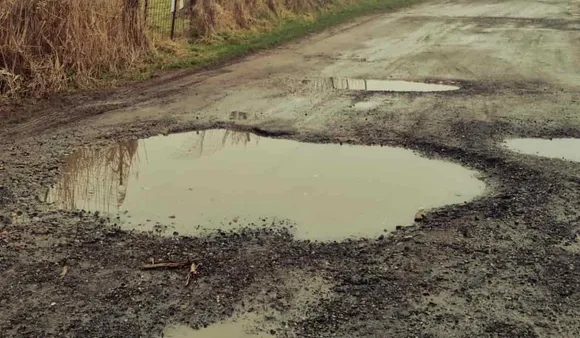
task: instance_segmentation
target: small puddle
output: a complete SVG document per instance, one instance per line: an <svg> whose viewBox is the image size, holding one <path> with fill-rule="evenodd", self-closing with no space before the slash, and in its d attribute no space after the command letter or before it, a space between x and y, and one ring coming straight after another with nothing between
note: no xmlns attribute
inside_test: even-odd
<svg viewBox="0 0 580 338"><path fill-rule="evenodd" d="M62 209L100 211L120 218L120 223L124 228L152 231L161 224L170 225L169 233L196 235L211 229L236 229L242 225L271 226L276 219L295 224L294 233L300 239L332 240L355 236L376 236L399 225L411 225L417 211L471 200L483 192L484 184L475 177L475 172L449 162L427 159L403 148L304 143L288 140L259 137L250 133L225 130L208 130L123 142L101 150L82 148L68 157L60 181L47 192L46 201Z"/></svg>
<svg viewBox="0 0 580 338"><path fill-rule="evenodd" d="M366 111L370 111L379 107L383 104L383 102L377 101L363 101L361 102L357 102L352 108L356 111L364 112Z"/></svg>
<svg viewBox="0 0 580 338"><path fill-rule="evenodd" d="M260 291L249 297L244 297L242 308L238 308L233 316L224 321L209 325L208 327L197 330L185 325L175 324L167 326L163 332L163 338L272 338L278 336L289 336L283 332L288 330L288 323L300 321L314 309L320 306L322 300L328 300L332 297L331 293L332 284L323 278L308 272L285 268L282 273L273 270L271 276L258 280L254 287L258 287ZM263 286L273 284L277 286L276 292Z"/></svg>
<svg viewBox="0 0 580 338"><path fill-rule="evenodd" d="M523 138L521 139L512 139L505 142L506 146L511 150L525 154L536 155L544 157L563 159L571 161L580 162L580 139L569 138L551 139L552 140L546 139Z"/></svg>
<svg viewBox="0 0 580 338"><path fill-rule="evenodd" d="M435 92L460 90L460 88L456 86L438 84L404 81L377 80L355 79L341 78L333 77L331 78L325 78L308 80L304 80L303 83L312 87L312 89L320 91L331 90L349 90L358 91L381 92Z"/></svg>
<svg viewBox="0 0 580 338"><path fill-rule="evenodd" d="M219 323L213 324L205 328L198 330L194 330L193 328L183 325L170 325L164 329L162 337L167 338L270 338L275 337L270 334L261 332L256 329L253 322L249 320L240 319L235 320L231 320Z"/></svg>

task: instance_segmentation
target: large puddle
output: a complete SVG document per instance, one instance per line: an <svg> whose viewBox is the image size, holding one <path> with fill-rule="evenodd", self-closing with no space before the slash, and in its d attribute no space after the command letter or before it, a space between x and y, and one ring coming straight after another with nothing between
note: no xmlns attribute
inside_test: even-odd
<svg viewBox="0 0 580 338"><path fill-rule="evenodd" d="M435 92L460 90L460 88L456 86L406 81L361 79L354 79L331 77L333 78L324 78L308 80L304 80L303 83L311 86L312 89L320 91L329 90L349 90L358 91L381 92Z"/></svg>
<svg viewBox="0 0 580 338"><path fill-rule="evenodd" d="M293 231L298 238L324 240L341 239L352 236L376 236L399 225L410 225L419 210L468 201L483 192L484 184L476 178L474 172L452 163L424 158L406 149L389 147L302 143L294 141L258 137L254 134L224 130L208 130L123 142L101 150L85 148L78 150L68 158L61 179L46 195L46 200L63 209L80 209L103 212L118 217L122 227L149 231L159 228L160 224L169 225L168 233L195 234L214 229L233 229L243 226L269 226L280 221L295 225Z"/></svg>
<svg viewBox="0 0 580 338"><path fill-rule="evenodd" d="M523 139L512 139L506 141L506 146L511 150L526 154L534 155L551 158L556 158L579 162L580 162L580 139L568 138L550 139L521 138Z"/></svg>

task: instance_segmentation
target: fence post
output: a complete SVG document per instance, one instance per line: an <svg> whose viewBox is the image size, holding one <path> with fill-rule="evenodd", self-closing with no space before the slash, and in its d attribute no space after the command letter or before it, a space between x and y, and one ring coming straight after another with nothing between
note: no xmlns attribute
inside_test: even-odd
<svg viewBox="0 0 580 338"><path fill-rule="evenodd" d="M171 29L170 38L172 40L174 39L175 27L176 18L178 9L178 0L173 0L174 2L172 17Z"/></svg>

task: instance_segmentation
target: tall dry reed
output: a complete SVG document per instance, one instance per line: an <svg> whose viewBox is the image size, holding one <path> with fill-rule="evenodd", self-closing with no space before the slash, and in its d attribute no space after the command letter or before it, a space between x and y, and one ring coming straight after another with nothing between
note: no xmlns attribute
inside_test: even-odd
<svg viewBox="0 0 580 338"><path fill-rule="evenodd" d="M0 0L0 98L8 96L34 96L39 97L76 88L89 88L106 78L113 82L121 75L149 60L150 53L167 45L168 36L155 34L149 37L144 16L144 0ZM184 14L189 20L190 32L189 37L195 41L215 41L227 34L272 28L284 19L298 15L307 15L325 7L341 5L359 0L187 0ZM169 5L168 0L149 0L148 7Z"/></svg>
<svg viewBox="0 0 580 338"><path fill-rule="evenodd" d="M0 0L0 94L7 95L11 94L40 96L76 87L89 87L104 74L115 75L138 63L149 49L149 42L143 24L138 0Z"/></svg>
<svg viewBox="0 0 580 338"><path fill-rule="evenodd" d="M283 19L297 15L312 13L324 8L356 1L357 0L190 0L190 18L191 34L194 39L203 40L211 40L225 32L234 32L239 30L266 29L274 26Z"/></svg>

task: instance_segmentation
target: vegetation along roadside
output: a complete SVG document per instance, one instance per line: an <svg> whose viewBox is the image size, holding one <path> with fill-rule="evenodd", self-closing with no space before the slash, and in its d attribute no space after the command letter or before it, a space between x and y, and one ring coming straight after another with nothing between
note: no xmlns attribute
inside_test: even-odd
<svg viewBox="0 0 580 338"><path fill-rule="evenodd" d="M168 32L174 18L170 0L95 0L88 2L72 0L2 0L0 4L0 92L1 98L45 97L51 94L76 90L111 87L131 81L147 79L166 69L203 67L216 64L342 23L359 16L390 10L417 3L423 0L242 0L178 0L176 16L180 33L172 41Z"/></svg>

